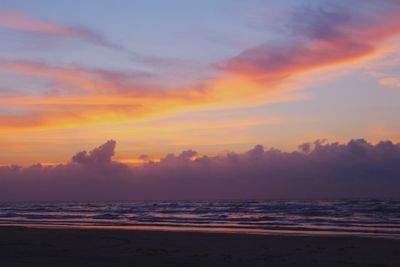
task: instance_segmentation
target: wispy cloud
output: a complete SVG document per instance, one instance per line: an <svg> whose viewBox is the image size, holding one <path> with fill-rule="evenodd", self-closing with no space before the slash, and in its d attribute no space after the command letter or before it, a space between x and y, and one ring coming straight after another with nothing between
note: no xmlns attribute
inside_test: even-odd
<svg viewBox="0 0 400 267"><path fill-rule="evenodd" d="M122 49L122 46L111 42L106 38L100 34L88 29L73 27L63 26L56 23L33 18L21 13L14 12L8 11L0 11L0 27L15 31L46 35L63 37L70 38L77 38L97 45L104 46L116 49Z"/></svg>
<svg viewBox="0 0 400 267"><path fill-rule="evenodd" d="M203 86L184 88L165 88L152 82L152 77L143 72L132 73L115 72L91 68L50 66L45 63L13 61L1 61L0 68L19 74L48 79L52 82L48 93L38 96L8 96L0 99L0 103L24 110L21 114L0 116L0 128L7 129L17 128L54 127L68 127L102 122L132 120L184 111L196 110L200 108L223 107L227 105L240 105L263 103L271 103L291 101L304 98L303 95L290 93L282 90L269 95L267 99L261 98L246 100L246 97L255 97L248 89L251 85L252 90L259 90L260 85L250 81L233 78L222 77L203 82ZM58 90L53 90L54 86Z"/></svg>
<svg viewBox="0 0 400 267"><path fill-rule="evenodd" d="M360 60L382 54L382 45L390 38L400 34L400 20L397 15L400 10L399 5L390 5L383 9L367 3L364 12L352 9L346 10L342 8L326 11L322 7L318 9L303 9L294 14L289 28L292 34L289 40L284 43L271 44L267 43L247 49L220 65L221 69L228 72L264 80L282 80L288 77L328 67L350 64Z"/></svg>
<svg viewBox="0 0 400 267"><path fill-rule="evenodd" d="M0 128L71 127L88 124L134 120L202 109L232 107L292 101L305 99L305 95L295 91L302 85L290 83L290 79L306 74L311 74L324 69L351 65L384 53L385 44L390 38L400 34L399 6L388 2L383 8L376 9L376 5L367 5L364 11L336 9L327 11L323 9L303 9L301 16L304 20L290 26L293 36L283 44L281 42L256 45L217 65L219 70L213 78L205 79L192 86L169 88L158 82L156 78L139 72L118 72L78 66L55 66L44 63L15 61L0 61L0 68L25 76L29 76L50 81L49 91L41 96L7 96L0 99L0 103L25 111L15 115L0 115ZM70 37L78 37L88 41L97 40L89 33L74 29L29 19L20 15L4 13L0 16L0 25L14 30L35 32ZM396 80L385 80L393 86ZM298 20L295 14L291 20ZM181 80L186 77L176 77Z"/></svg>
<svg viewBox="0 0 400 267"><path fill-rule="evenodd" d="M380 80L379 81L380 84L384 86L387 86L393 88L400 88L400 78L398 77L387 77Z"/></svg>

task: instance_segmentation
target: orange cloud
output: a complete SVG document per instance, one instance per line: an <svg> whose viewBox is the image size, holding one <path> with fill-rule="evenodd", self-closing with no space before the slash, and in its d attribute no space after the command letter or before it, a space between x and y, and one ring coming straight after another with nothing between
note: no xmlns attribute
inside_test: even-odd
<svg viewBox="0 0 400 267"><path fill-rule="evenodd" d="M17 114L0 116L0 129L51 127L49 128L66 128L95 123L135 120L184 111L189 111L208 108L250 105L275 102L284 102L302 98L301 94L287 93L283 85L279 85L269 84L267 89L266 84L261 84L244 78L227 75L219 78L206 81L204 87L165 89L151 85L134 74L114 73L101 70L76 67L55 67L37 63L0 61L0 67L19 74L48 79L54 83L59 88L65 88L65 92L59 90L55 93L51 91L39 96L8 96L0 99L0 103L5 106L16 107L23 111ZM260 97L261 92L270 92L266 97Z"/></svg>
<svg viewBox="0 0 400 267"><path fill-rule="evenodd" d="M379 82L381 85L390 87L395 88L400 88L400 78L396 77L387 77L380 80L379 81Z"/></svg>

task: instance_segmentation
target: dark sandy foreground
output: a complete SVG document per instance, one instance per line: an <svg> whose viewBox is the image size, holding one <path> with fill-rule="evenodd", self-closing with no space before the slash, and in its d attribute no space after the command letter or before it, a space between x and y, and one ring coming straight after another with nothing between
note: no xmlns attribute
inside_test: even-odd
<svg viewBox="0 0 400 267"><path fill-rule="evenodd" d="M348 237L321 237L273 236L203 233L163 232L145 231L110 230L38 229L11 227L0 227L0 266L134 266L285 266L400 266L400 240L358 238Z"/></svg>

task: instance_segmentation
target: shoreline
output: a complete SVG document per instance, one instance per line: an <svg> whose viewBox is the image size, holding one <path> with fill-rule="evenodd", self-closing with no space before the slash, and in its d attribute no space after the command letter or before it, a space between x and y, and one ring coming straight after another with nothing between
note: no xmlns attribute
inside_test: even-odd
<svg viewBox="0 0 400 267"><path fill-rule="evenodd" d="M219 228L209 227L197 227L177 226L143 225L84 225L62 224L20 224L5 223L0 224L0 228L5 227L10 227L11 228L16 227L37 229L41 229L80 230L78 229L86 230L109 230L132 231L170 232L187 233L210 233L221 234L244 235L278 236L283 236L328 237L348 237L361 238L384 239L400 240L400 235L396 233L366 232L331 230L305 229L267 229L233 228L217 227Z"/></svg>
<svg viewBox="0 0 400 267"><path fill-rule="evenodd" d="M22 226L0 226L0 256L4 266L139 266L292 266L308 266L312 265L335 266L353 265L358 266L400 266L400 240L350 236L321 236L265 235L237 233L181 232L146 230L100 229L33 228Z"/></svg>

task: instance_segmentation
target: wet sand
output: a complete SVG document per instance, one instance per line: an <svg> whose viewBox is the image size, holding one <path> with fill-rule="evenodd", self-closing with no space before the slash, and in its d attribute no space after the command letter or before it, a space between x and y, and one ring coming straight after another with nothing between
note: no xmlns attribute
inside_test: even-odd
<svg viewBox="0 0 400 267"><path fill-rule="evenodd" d="M18 227L0 227L0 265L5 267L12 266L314 266L400 266L400 240L364 238L356 237L309 236L292 236L202 233L120 230L86 229L41 229Z"/></svg>

